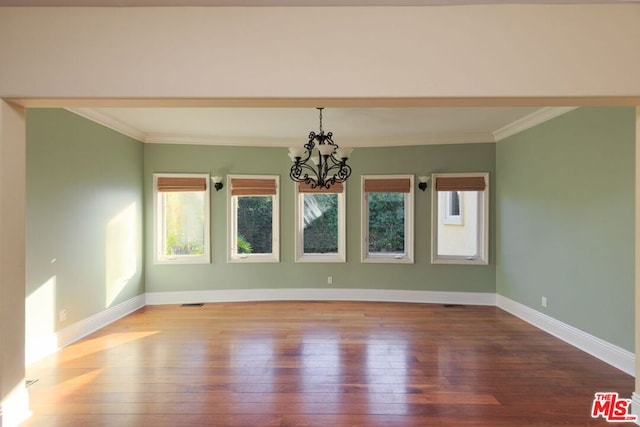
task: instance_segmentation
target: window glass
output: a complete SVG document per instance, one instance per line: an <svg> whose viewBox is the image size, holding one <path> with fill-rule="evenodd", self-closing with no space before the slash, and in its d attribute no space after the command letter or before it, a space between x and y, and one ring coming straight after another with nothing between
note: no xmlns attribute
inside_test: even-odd
<svg viewBox="0 0 640 427"><path fill-rule="evenodd" d="M379 175L375 176L362 176L363 209L362 228L363 239L362 256L362 262L386 262L413 263L413 175L398 175L388 176Z"/></svg>
<svg viewBox="0 0 640 427"><path fill-rule="evenodd" d="M304 247L303 249L305 254L317 254L338 253L338 194L322 194L302 193L304 210L303 217L303 237Z"/></svg>
<svg viewBox="0 0 640 427"><path fill-rule="evenodd" d="M484 264L488 263L488 174L434 174L433 182L435 182L433 212L433 224L432 263ZM444 190L438 191L438 182ZM451 187L461 188L453 191ZM480 186L480 190L473 189Z"/></svg>
<svg viewBox="0 0 640 427"><path fill-rule="evenodd" d="M345 183L339 183L328 189L314 189L299 182L296 186L296 196L297 200L295 212L296 216L296 262L346 262L345 213Z"/></svg>
<svg viewBox="0 0 640 427"><path fill-rule="evenodd" d="M237 203L237 232L238 238L237 253L269 254L273 252L273 203L272 196L238 196Z"/></svg>
<svg viewBox="0 0 640 427"><path fill-rule="evenodd" d="M154 220L156 230L154 242L155 250L155 261L159 263L209 262L209 192L208 175L196 174L154 174L155 189L154 194L155 209Z"/></svg>
<svg viewBox="0 0 640 427"><path fill-rule="evenodd" d="M406 229L405 206L405 193L381 193L376 192L368 194L368 253L376 253L405 254L405 233Z"/></svg>
<svg viewBox="0 0 640 427"><path fill-rule="evenodd" d="M229 209L229 245L228 262L279 262L279 238L278 234L279 226L279 193L278 186L280 179L276 176L228 175Z"/></svg>

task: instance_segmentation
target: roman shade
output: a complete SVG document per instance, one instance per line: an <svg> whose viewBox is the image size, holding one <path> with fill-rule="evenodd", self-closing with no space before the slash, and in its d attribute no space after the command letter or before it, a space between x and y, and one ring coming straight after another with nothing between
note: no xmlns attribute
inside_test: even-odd
<svg viewBox="0 0 640 427"><path fill-rule="evenodd" d="M276 179L264 178L231 178L231 196L259 196L276 195L277 193Z"/></svg>
<svg viewBox="0 0 640 427"><path fill-rule="evenodd" d="M176 177L165 176L161 177L158 177L156 185L158 192L183 192L202 191L206 191L207 178L203 177Z"/></svg>
<svg viewBox="0 0 640 427"><path fill-rule="evenodd" d="M435 187L436 191L484 191L486 188L486 184L483 176L470 176L466 177L436 177Z"/></svg>
<svg viewBox="0 0 640 427"><path fill-rule="evenodd" d="M409 193L411 189L411 180L408 178L365 178L364 187L364 192L392 192Z"/></svg>

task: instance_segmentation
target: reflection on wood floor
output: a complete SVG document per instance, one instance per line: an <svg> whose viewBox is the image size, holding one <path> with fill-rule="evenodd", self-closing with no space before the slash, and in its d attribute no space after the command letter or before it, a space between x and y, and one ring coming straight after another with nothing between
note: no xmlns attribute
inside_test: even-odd
<svg viewBox="0 0 640 427"><path fill-rule="evenodd" d="M634 388L634 378L494 307L362 302L255 302L206 304L202 307L148 306L29 367L28 378L39 380L29 388L33 415L23 426L36 426L328 426L569 426L608 425L603 419L591 420L590 411L595 391L614 391L629 399Z"/></svg>

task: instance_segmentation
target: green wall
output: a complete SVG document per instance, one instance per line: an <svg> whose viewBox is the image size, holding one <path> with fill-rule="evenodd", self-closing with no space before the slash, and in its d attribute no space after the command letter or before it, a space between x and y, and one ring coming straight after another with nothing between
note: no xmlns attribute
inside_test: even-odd
<svg viewBox="0 0 640 427"><path fill-rule="evenodd" d="M496 279L498 293L630 351L634 352L634 171L635 117L633 108L580 108L499 142L497 146L497 256ZM541 296L548 297L548 308L541 307Z"/></svg>
<svg viewBox="0 0 640 427"><path fill-rule="evenodd" d="M360 262L361 227L360 216L360 174L393 174L408 173L420 175L436 172L490 172L492 179L495 171L495 144L474 144L419 146L387 148L359 148L354 150L351 162L353 173L347 184L347 264L294 263L294 185L288 176L290 164L286 148L265 148L146 144L144 152L145 178L145 206L152 206L152 173L169 172L197 172L225 176L229 174L278 174L281 180L280 209L281 262L270 264L227 264L226 257L227 188L211 194L211 222L212 263L208 265L153 265L153 210L148 208L145 215L146 273L146 292L229 289L274 288L356 288L488 292L495 293L494 242L495 216L491 212L491 266L430 265L430 192L415 191L415 265L365 264ZM326 285L328 275L333 275L333 285Z"/></svg>
<svg viewBox="0 0 640 427"><path fill-rule="evenodd" d="M27 113L27 210L26 257L27 339L53 332L95 314L144 292L142 232L143 206L143 147L141 143L67 111L59 109L30 109ZM59 323L58 314L63 309L67 309L67 320Z"/></svg>

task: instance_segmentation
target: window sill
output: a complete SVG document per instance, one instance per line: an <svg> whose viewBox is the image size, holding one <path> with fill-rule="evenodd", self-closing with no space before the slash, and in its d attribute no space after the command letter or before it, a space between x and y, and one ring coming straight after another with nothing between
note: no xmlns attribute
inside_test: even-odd
<svg viewBox="0 0 640 427"><path fill-rule="evenodd" d="M210 259L208 255L204 256L200 256L194 257L185 256L172 258L157 258L153 261L155 265L172 265L195 264L210 264Z"/></svg>
<svg viewBox="0 0 640 427"><path fill-rule="evenodd" d="M466 257L435 257L437 258L432 258L431 262L432 264L455 265L489 265L488 259L478 258L469 259Z"/></svg>
<svg viewBox="0 0 640 427"><path fill-rule="evenodd" d="M361 261L363 263L384 263L407 264L413 264L414 262L413 258L406 255L397 254L379 255L374 255L370 254L363 257Z"/></svg>
<svg viewBox="0 0 640 427"><path fill-rule="evenodd" d="M237 264L246 263L277 263L280 261L278 257L272 254L260 255L252 254L254 255L236 256L229 257L227 261L229 263L239 263Z"/></svg>
<svg viewBox="0 0 640 427"><path fill-rule="evenodd" d="M298 263L346 263L346 257L333 253L335 254L306 254L299 256L297 256L295 262Z"/></svg>

